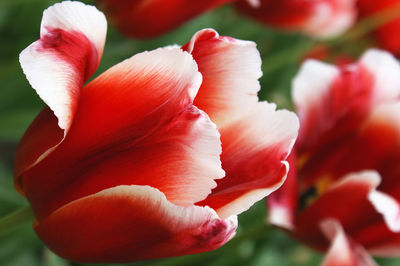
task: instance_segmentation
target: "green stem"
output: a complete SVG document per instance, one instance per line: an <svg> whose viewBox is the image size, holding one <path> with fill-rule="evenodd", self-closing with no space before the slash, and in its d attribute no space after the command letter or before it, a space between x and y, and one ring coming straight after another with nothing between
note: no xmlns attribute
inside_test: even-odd
<svg viewBox="0 0 400 266"><path fill-rule="evenodd" d="M32 210L29 206L25 206L11 213L4 217L0 218L0 236L27 222L31 222L34 218Z"/></svg>

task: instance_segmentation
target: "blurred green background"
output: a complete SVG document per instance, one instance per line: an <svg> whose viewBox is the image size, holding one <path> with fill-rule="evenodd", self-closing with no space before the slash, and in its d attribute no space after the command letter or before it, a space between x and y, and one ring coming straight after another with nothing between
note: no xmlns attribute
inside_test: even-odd
<svg viewBox="0 0 400 266"><path fill-rule="evenodd" d="M17 143L32 120L44 106L42 102L28 83L19 65L18 53L39 37L40 22L43 10L58 1L44 0L0 0L0 82L1 86L0 93L0 218L28 203L14 190L12 178L13 158ZM237 14L229 5L206 14L191 21L172 33L156 39L143 41L137 40L130 40L117 33L110 24L102 62L95 76L122 60L142 51L173 44L185 44L197 30L209 27L216 29L221 35L228 35L236 38L256 41L262 57L264 75L261 79L262 90L259 95L260 99L276 102L280 108L291 108L290 99L290 84L306 51L315 45L316 41L297 34L274 31L256 24ZM239 227L237 235L232 241L216 251L184 257L138 262L133 265L285 265L318 265L323 257L291 239L283 232L264 224L266 214L265 203L261 201L239 217ZM27 222L0 236L0 266L55 266L82 265L61 259L47 249L36 236L31 227L31 221ZM344 53L356 56L361 53L367 44L362 42L351 46L337 39L334 48L335 53ZM400 259L385 259L377 261L382 265L400 265ZM93 1L83 1L87 3L93 3Z"/></svg>

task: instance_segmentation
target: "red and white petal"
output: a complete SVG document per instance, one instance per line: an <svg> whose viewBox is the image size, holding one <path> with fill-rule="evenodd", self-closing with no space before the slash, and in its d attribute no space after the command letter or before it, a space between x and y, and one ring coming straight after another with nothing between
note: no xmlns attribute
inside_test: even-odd
<svg viewBox="0 0 400 266"><path fill-rule="evenodd" d="M342 227L338 221L333 219L326 219L320 223L320 227L326 237L330 240L331 244L326 256L324 260L321 265L325 266L376 266L377 265L372 258L364 248L347 237Z"/></svg>
<svg viewBox="0 0 400 266"><path fill-rule="evenodd" d="M332 0L328 1L321 1L314 5L313 13L305 24L303 31L308 35L320 38L328 38L336 36L344 32L353 25L356 19L357 11L355 5L356 0Z"/></svg>
<svg viewBox="0 0 400 266"><path fill-rule="evenodd" d="M115 26L123 33L128 36L142 38L156 37L174 29L189 20L208 11L230 2L234 0L204 0L200 1L182 0L174 0L170 1L160 0L138 0L134 1L118 0L99 0L100 5L107 15L110 16Z"/></svg>
<svg viewBox="0 0 400 266"><path fill-rule="evenodd" d="M400 205L398 201L389 195L379 191L372 191L368 196L368 198L375 208L383 217L385 222L389 229L393 232L400 233Z"/></svg>
<svg viewBox="0 0 400 266"><path fill-rule="evenodd" d="M196 33L188 43L181 48L192 54L199 67L199 71L203 74L203 82L194 103L198 107L206 112L219 128L234 121L247 112L258 102L257 94L260 89L260 85L258 79L262 76L260 55L254 42L239 40L224 36L219 36L217 32L211 29L205 29Z"/></svg>
<svg viewBox="0 0 400 266"><path fill-rule="evenodd" d="M320 249L326 249L326 242L320 231L316 230L320 222L328 218L332 218L338 220L345 229L348 234L353 236L352 233L364 228L372 221L380 221L381 217L370 203L367 196L378 187L381 179L378 173L374 171L366 171L347 175L330 187L326 192L321 195L302 212L296 217L295 232L295 236L311 246ZM365 243L362 241L357 241L361 244ZM360 220L361 216L365 219ZM357 238L353 237L356 242Z"/></svg>
<svg viewBox="0 0 400 266"><path fill-rule="evenodd" d="M41 24L41 29L40 34L41 38L52 33L52 30L59 29L69 32L79 32L86 36L89 41L94 45L97 58L97 63L99 63L102 55L105 42L107 27L107 22L103 13L96 9L94 6L86 5L80 2L64 1L65 2L58 3L50 7L43 12L43 16Z"/></svg>
<svg viewBox="0 0 400 266"><path fill-rule="evenodd" d="M44 220L34 224L34 228L38 235L49 248L57 254L72 261L91 263L98 262L121 263L139 260L192 254L212 250L221 246L234 236L237 225L237 220L235 216L223 220L210 208L197 206L183 207L171 204L159 190L146 186L117 186L71 202L57 210Z"/></svg>
<svg viewBox="0 0 400 266"><path fill-rule="evenodd" d="M325 38L335 36L343 32L352 25L356 16L355 0L329 0L325 1L289 0L276 1L272 0L265 0L255 1L243 0L238 2L238 9L253 18L268 26L274 26L285 29L300 31L315 37Z"/></svg>
<svg viewBox="0 0 400 266"><path fill-rule="evenodd" d="M286 179L282 186L276 191L269 196L267 200L268 210L268 216L267 221L271 224L278 226L285 229L290 230L294 229L294 221L298 203L298 180L296 166L296 158L295 151L292 151L288 158L289 168L288 174Z"/></svg>
<svg viewBox="0 0 400 266"><path fill-rule="evenodd" d="M384 178L383 179L379 189L395 198L398 202L400 199L399 195L400 183L398 177L400 173L400 168L398 163L400 159L400 154L399 150L400 146L400 102L383 103L377 106L370 114L360 131L359 136L358 144L356 148L357 153L352 156L359 156L368 149L372 149L375 151L371 154L363 155L364 161L357 163L358 167L372 167L378 170ZM367 148L362 148L362 145L367 146Z"/></svg>
<svg viewBox="0 0 400 266"><path fill-rule="evenodd" d="M94 7L83 4L79 2L67 2L58 3L50 7L44 11L42 21L40 39L21 52L20 57L20 63L30 83L40 96L54 112L59 121L59 125L61 129L67 130L71 124L74 113L76 109L80 91L84 83L94 72L99 64L102 53L105 40L107 24L104 15Z"/></svg>
<svg viewBox="0 0 400 266"><path fill-rule="evenodd" d="M215 126L206 115L191 104L201 82L201 76L194 61L190 55L178 48L163 48L139 54L113 67L88 84L82 92L79 107L72 127L64 142L48 158L25 174L22 179L23 187L40 220L53 210L72 200L118 185L151 185L161 190L173 203L187 205L204 199L216 185L214 179L224 177L219 156L221 152L220 136Z"/></svg>
<svg viewBox="0 0 400 266"><path fill-rule="evenodd" d="M41 98L56 115L56 124L50 126L54 129L57 124L64 133L65 137L72 123L78 105L79 97L83 84L95 71L100 61L105 40L107 24L104 15L94 7L85 5L79 2L62 2L49 7L43 14L40 39L23 50L20 55L20 62L23 70L29 82ZM16 161L16 176L33 166L49 154L63 138L56 133L50 137L54 141L49 142L43 138L39 141L30 137L26 133L19 146ZM38 122L36 121L36 125L31 125L30 132L37 135Z"/></svg>
<svg viewBox="0 0 400 266"><path fill-rule="evenodd" d="M374 78L373 91L374 91L373 102L377 104L387 101L398 100L400 95L400 64L396 58L388 52L381 50L371 49L364 53L360 60L360 64L367 69L372 73Z"/></svg>
<svg viewBox="0 0 400 266"><path fill-rule="evenodd" d="M257 201L263 198L281 186L287 176L288 166L286 159L291 150L297 135L299 125L297 117L295 114L285 110L275 111L276 105L263 102L257 104L252 111L246 114L239 120L221 129L222 149L223 151L221 156L222 166L226 173L226 177L217 181L217 186L207 198L207 199L197 204L203 205L207 205L215 209L221 217L226 217L238 214L246 210Z"/></svg>
<svg viewBox="0 0 400 266"><path fill-rule="evenodd" d="M337 67L314 60L307 60L302 66L299 72L294 79L292 85L292 97L295 104L298 115L301 122L301 126L299 136L299 145L304 146L315 142L326 129L327 125L326 117L327 115L325 110L327 107L326 102L329 98L330 89L332 84L340 75L340 71Z"/></svg>

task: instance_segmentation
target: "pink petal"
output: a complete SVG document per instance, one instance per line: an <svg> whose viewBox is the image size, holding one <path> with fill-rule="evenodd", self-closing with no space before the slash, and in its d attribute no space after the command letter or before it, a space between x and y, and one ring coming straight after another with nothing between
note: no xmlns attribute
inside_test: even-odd
<svg viewBox="0 0 400 266"><path fill-rule="evenodd" d="M215 209L221 217L227 217L234 214L238 214L246 210L257 201L263 198L280 187L284 181L286 177L288 169L288 164L285 160L290 152L297 135L298 125L298 121L295 114L284 110L275 111L275 104L269 104L265 102L256 104L253 110L245 115L239 120L221 129L222 143L223 151L221 156L222 166L226 173L226 177L217 181L217 186L204 202L197 203L201 205L207 205Z"/></svg>
<svg viewBox="0 0 400 266"><path fill-rule="evenodd" d="M185 0L132 0L128 1L124 0L98 0L107 15L110 16L116 27L123 33L128 36L142 38L156 37L174 29L193 18L226 3L233 2L233 0L203 0L199 1Z"/></svg>
<svg viewBox="0 0 400 266"><path fill-rule="evenodd" d="M262 76L260 55L254 42L234 39L230 37L219 36L217 32L211 29L207 29L197 32L187 44L182 47L182 49L192 54L199 67L199 71L203 74L203 82L194 103L198 107L206 112L219 128L236 120L241 117L244 113L250 111L253 106L257 104L258 100L257 94L260 89L260 85L258 79Z"/></svg>
<svg viewBox="0 0 400 266"><path fill-rule="evenodd" d="M163 48L137 55L113 67L88 84L82 91L78 108L71 129L64 142L48 157L34 168L24 174L22 180L24 190L39 220L61 206L71 201L117 185L150 185L161 190L172 203L187 206L204 199L216 185L214 179L224 177L219 157L221 150L219 134L215 126L206 115L191 104L201 82L201 76L191 56L178 48Z"/></svg>
<svg viewBox="0 0 400 266"><path fill-rule="evenodd" d="M34 138L28 135L40 135L37 131L39 121L44 121L38 118L21 141L17 152L16 163L16 177L20 176L23 172L32 167L49 154L62 141L63 137L56 128L57 124L66 135L72 123L77 107L80 91L84 83L95 71L100 61L104 45L107 25L104 15L95 8L78 2L72 2L66 1L52 6L44 11L42 20L40 38L20 53L20 63L27 78L31 85L54 113L56 120L46 121L42 129L51 128L47 133L48 139L42 137ZM50 110L46 110L47 114L41 114L47 117L51 115Z"/></svg>
<svg viewBox="0 0 400 266"><path fill-rule="evenodd" d="M377 265L372 258L364 248L353 241L348 239L342 227L338 221L331 219L327 219L322 221L320 225L321 229L329 240L331 241L331 245L323 262L321 265L324 266L373 266Z"/></svg>
<svg viewBox="0 0 400 266"><path fill-rule="evenodd" d="M133 186L120 186L104 190L95 194L73 201L57 210L48 217L39 223L35 223L34 227L37 233L50 249L59 255L70 260L89 263L100 262L120 263L139 260L191 254L212 250L222 245L234 236L237 223L235 215L223 221L211 208L197 206L183 207L172 204L159 190L146 186Z"/></svg>

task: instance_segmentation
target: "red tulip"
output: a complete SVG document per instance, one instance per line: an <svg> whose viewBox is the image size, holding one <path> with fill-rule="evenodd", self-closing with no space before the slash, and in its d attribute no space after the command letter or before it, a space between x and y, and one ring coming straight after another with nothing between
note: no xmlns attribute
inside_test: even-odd
<svg viewBox="0 0 400 266"><path fill-rule="evenodd" d="M331 37L340 34L352 25L356 15L355 0L282 0L278 1L274 0L260 0L256 1L242 0L238 4L238 9L260 22L268 26L274 26L282 29L300 31L308 35L316 37Z"/></svg>
<svg viewBox="0 0 400 266"><path fill-rule="evenodd" d="M213 9L227 3L235 1L236 0L202 0L198 1L188 0L97 0L99 4L106 13L111 19L116 27L123 33L128 36L143 38L155 37L166 33L178 27L187 21L205 12Z"/></svg>
<svg viewBox="0 0 400 266"><path fill-rule="evenodd" d="M290 161L297 161L297 169L291 168L287 181L282 188L269 197L270 215L269 219L272 223L287 229L298 239L318 250L327 250L331 241L329 253L325 261L326 265L373 265L368 253L379 256L400 256L400 101L400 65L393 56L386 52L371 49L363 55L359 62L349 65L337 67L311 60L306 62L293 82L293 97L301 123L299 137L296 147L296 153L291 156Z"/></svg>
<svg viewBox="0 0 400 266"><path fill-rule="evenodd" d="M358 0L357 3L360 18L366 18L375 15L383 14L382 15L384 20L386 15L381 13L390 10L397 10L398 15L394 17L384 24L373 31L373 35L376 40L381 47L397 55L400 55L400 0L383 0L379 1L371 0Z"/></svg>
<svg viewBox="0 0 400 266"><path fill-rule="evenodd" d="M299 31L311 36L318 37L331 37L340 34L352 25L356 15L355 0L282 0L278 1L272 0L203 0L199 1L185 0L97 0L99 4L120 31L128 36L139 38L143 38L156 37L174 29L191 19L208 11L228 3L237 2L238 10L244 13L266 25L290 30Z"/></svg>
<svg viewBox="0 0 400 266"><path fill-rule="evenodd" d="M17 149L15 173L15 185L31 204L36 218L33 228L48 247L61 256L74 261L91 262L123 262L196 253L215 249L233 237L237 225L236 216L254 203L279 187L287 175L286 158L296 137L298 124L296 115L287 111L275 111L275 105L257 101L261 60L254 43L220 36L213 30L200 30L184 48L168 47L138 54L114 66L85 85L98 66L105 42L106 22L103 14L93 7L77 2L62 2L47 9L43 15L40 39L21 52L20 59L23 70L32 86L47 105L27 130Z"/></svg>

